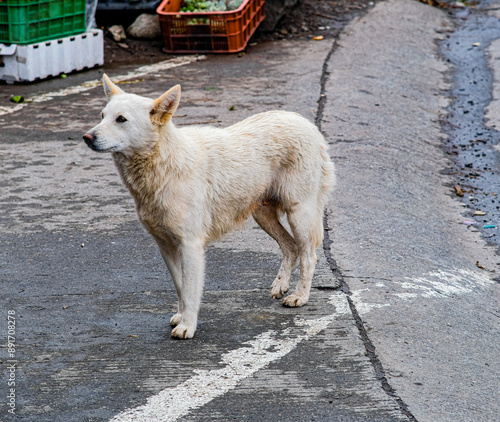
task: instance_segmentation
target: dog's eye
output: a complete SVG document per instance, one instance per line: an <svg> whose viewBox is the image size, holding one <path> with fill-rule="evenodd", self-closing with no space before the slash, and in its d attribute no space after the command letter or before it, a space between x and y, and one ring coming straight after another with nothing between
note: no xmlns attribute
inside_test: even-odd
<svg viewBox="0 0 500 422"><path fill-rule="evenodd" d="M116 122L121 123L126 122L127 120L127 119L120 115L119 115L116 120Z"/></svg>

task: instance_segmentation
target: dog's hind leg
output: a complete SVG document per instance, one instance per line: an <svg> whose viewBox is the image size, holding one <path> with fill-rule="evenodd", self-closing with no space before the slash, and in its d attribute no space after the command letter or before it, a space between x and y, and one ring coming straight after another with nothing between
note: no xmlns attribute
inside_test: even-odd
<svg viewBox="0 0 500 422"><path fill-rule="evenodd" d="M291 273L296 264L298 257L298 249L294 239L289 233L281 224L279 220L277 207L271 203L259 206L253 214L255 220L264 231L268 234L278 243L283 254L283 259L277 276L272 284L271 291L272 298L277 299L281 298L289 289Z"/></svg>
<svg viewBox="0 0 500 422"><path fill-rule="evenodd" d="M182 290L182 278L181 257L178 248L170 241L153 235L154 238L159 247L163 259L168 269L175 286L178 298L178 312L170 319L170 325L175 326L179 324L183 310L181 298Z"/></svg>
<svg viewBox="0 0 500 422"><path fill-rule="evenodd" d="M288 219L293 235L298 247L300 262L300 274L297 286L294 292L283 300L283 306L296 307L303 306L308 300L316 263L317 259L316 250L323 238L323 226L321 209L313 204L301 205L296 205L293 210L287 213Z"/></svg>

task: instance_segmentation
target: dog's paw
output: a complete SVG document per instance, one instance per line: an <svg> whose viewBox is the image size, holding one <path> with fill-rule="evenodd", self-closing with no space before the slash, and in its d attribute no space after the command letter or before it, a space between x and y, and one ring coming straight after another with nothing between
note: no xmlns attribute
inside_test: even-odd
<svg viewBox="0 0 500 422"><path fill-rule="evenodd" d="M306 304L308 300L308 298L304 296L298 295L294 293L286 297L283 301L283 305L286 307L300 307Z"/></svg>
<svg viewBox="0 0 500 422"><path fill-rule="evenodd" d="M174 327L178 325L179 324L181 320L182 314L178 313L177 312L170 320L170 325Z"/></svg>
<svg viewBox="0 0 500 422"><path fill-rule="evenodd" d="M175 338L182 339L188 339L193 338L195 331L196 327L191 327L185 324L181 323L175 327L172 331L171 336Z"/></svg>
<svg viewBox="0 0 500 422"><path fill-rule="evenodd" d="M271 297L274 299L280 299L289 289L289 282L284 280L282 277L277 277L272 284L271 289Z"/></svg>

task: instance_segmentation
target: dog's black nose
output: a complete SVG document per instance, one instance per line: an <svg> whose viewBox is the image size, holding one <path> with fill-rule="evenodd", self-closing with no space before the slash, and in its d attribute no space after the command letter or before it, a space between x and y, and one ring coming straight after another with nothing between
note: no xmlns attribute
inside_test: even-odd
<svg viewBox="0 0 500 422"><path fill-rule="evenodd" d="M83 135L83 139L84 139L87 145L90 145L95 139L94 135L90 132Z"/></svg>

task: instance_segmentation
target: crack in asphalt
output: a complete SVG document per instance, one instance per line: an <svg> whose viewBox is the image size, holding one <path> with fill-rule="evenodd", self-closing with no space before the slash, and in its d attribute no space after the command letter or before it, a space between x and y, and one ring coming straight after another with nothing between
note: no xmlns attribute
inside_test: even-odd
<svg viewBox="0 0 500 422"><path fill-rule="evenodd" d="M401 397L397 395L395 390L390 384L387 379L383 365L376 353L374 345L369 336L354 302L352 299L352 292L336 262L332 256L330 246L334 241L330 239L329 230L324 230L324 235L323 246L324 254L334 277L339 281L340 287L338 287L346 296L350 310L363 343L366 351L366 355L374 369L376 377L385 393L395 401L404 415L412 422L417 422L417 420ZM321 125L323 117L323 113L327 102L326 89L326 83L329 77L328 64L332 55L336 49L337 43L334 41L330 50L323 63L320 81L320 96L318 100L318 107L315 119L315 124L324 136ZM327 210L325 210L324 217L324 227L328 228L328 217Z"/></svg>

